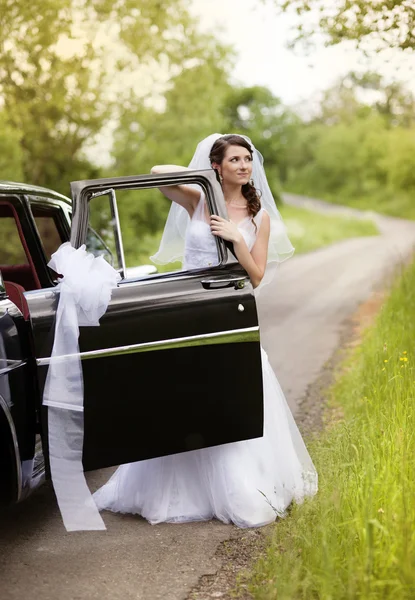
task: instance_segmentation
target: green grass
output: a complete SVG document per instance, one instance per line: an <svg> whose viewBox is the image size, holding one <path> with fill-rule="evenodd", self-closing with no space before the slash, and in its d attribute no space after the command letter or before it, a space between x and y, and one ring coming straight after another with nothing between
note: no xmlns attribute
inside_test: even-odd
<svg viewBox="0 0 415 600"><path fill-rule="evenodd" d="M284 205L279 209L285 222L290 239L296 250L296 254L308 252L348 238L376 235L379 233L375 224L370 220L361 220L340 216L326 215L295 207Z"/></svg>
<svg viewBox="0 0 415 600"><path fill-rule="evenodd" d="M415 283L415 262L395 286L380 313L375 324L365 335L362 343L347 360L335 385L330 391L330 419L324 432L308 446L319 473L319 494L314 498L294 507L287 518L276 523L268 551L255 567L247 585L256 600L342 600L346 599L379 600L413 600L415 596Z"/></svg>
<svg viewBox="0 0 415 600"><path fill-rule="evenodd" d="M389 197L383 197L383 199L379 193L376 197L359 197L347 198L349 197L340 198L328 197L327 200L339 204L346 205L363 210L372 210L384 214L400 218L415 219L415 203L413 197L403 196L395 196L392 201Z"/></svg>
<svg viewBox="0 0 415 600"><path fill-rule="evenodd" d="M405 194L401 193L392 193L385 189L384 190L376 189L373 194L360 194L343 192L335 194L321 190L314 190L304 187L291 188L286 191L302 194L336 204L341 205L348 206L362 210L368 210L395 217L407 219L415 220L415 202L413 196L409 193Z"/></svg>
<svg viewBox="0 0 415 600"><path fill-rule="evenodd" d="M159 273L169 272L179 270L181 269L181 262L175 262L164 265L156 265L151 261L149 257L155 254L158 250L162 234L162 232L154 235L147 234L139 238L132 248L127 248L125 251L127 266L130 267L141 265L151 265L156 266Z"/></svg>

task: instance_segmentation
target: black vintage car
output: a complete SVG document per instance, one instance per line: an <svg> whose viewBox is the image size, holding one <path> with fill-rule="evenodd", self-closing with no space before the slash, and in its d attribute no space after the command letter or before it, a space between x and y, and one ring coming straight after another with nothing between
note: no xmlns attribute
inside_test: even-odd
<svg viewBox="0 0 415 600"><path fill-rule="evenodd" d="M198 270L159 272L148 260L139 265L126 266L123 248L123 238L118 209L121 195L128 194L129 204L160 195L159 187L182 183L198 185L204 190L210 212L226 217L225 199L212 171L189 171L169 174L136 176L75 182L71 184L72 200L50 190L28 185L0 182L0 495L2 504L20 501L43 480L47 470L47 408L42 405L42 394L53 343L56 310L59 299L59 275L46 266L51 256L63 242L70 241L75 248L83 244L95 255L102 255L119 271L121 278L99 327L81 327L80 350L84 380L84 470L90 470L220 444L262 436L263 423L262 382L257 311L251 283L223 240L217 238L218 265L204 265Z"/></svg>

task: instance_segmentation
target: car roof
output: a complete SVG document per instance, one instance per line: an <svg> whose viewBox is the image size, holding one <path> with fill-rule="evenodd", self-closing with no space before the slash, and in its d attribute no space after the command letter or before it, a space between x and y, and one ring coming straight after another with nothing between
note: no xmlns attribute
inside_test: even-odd
<svg viewBox="0 0 415 600"><path fill-rule="evenodd" d="M4 192L36 194L39 195L62 201L71 205L71 200L67 197L51 189L29 184L9 181L0 180L0 193Z"/></svg>

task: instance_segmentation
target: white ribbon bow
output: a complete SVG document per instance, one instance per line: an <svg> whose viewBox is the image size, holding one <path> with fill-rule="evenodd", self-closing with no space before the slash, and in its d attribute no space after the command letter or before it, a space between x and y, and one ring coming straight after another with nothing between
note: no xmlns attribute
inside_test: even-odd
<svg viewBox="0 0 415 600"><path fill-rule="evenodd" d="M84 429L83 407L84 399L83 376L78 344L80 326L99 326L99 320L106 311L114 288L121 277L101 256L97 258L86 252L84 244L77 250L67 241L52 256L48 265L57 273L64 277L57 287L60 293L56 317L55 335L50 365L47 375L43 397L43 404L48 406L48 431L50 467L52 480L63 521L67 531L106 529L86 482L82 461Z"/></svg>

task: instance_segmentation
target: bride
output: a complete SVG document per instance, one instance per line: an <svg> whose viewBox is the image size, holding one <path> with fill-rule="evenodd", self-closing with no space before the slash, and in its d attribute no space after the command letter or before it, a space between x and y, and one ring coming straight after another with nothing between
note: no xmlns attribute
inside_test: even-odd
<svg viewBox="0 0 415 600"><path fill-rule="evenodd" d="M163 522L185 522L215 518L242 527L262 526L285 514L286 509L293 500L298 502L317 492L317 474L266 354L261 347L264 400L264 428L263 437L134 463L120 466L107 483L93 495L98 508L116 512L140 514L152 524ZM293 252L267 182L261 156L248 138L242 136L213 134L199 144L188 168L194 169L213 168L223 189L229 220L209 214L203 192L191 186L177 185L160 189L173 202L159 250L152 259L156 262L169 262L177 258L171 252L181 234L180 220L190 220L184 238L184 269L190 269L217 263L216 235L232 243L236 257L247 273L257 293L271 273L272 264L290 256ZM169 172L185 168L172 165L153 166L152 173Z"/></svg>

